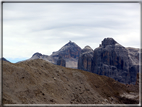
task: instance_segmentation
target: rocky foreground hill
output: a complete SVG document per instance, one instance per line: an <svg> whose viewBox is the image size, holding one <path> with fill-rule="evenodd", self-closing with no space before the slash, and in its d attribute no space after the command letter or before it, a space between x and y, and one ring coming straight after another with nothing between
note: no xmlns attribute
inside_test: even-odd
<svg viewBox="0 0 142 107"><path fill-rule="evenodd" d="M32 60L29 60L17 63L12 63L4 61L3 62L3 94L2 98L3 104L56 104L109 104L139 104L138 100L139 96L138 95L138 91L133 90L135 91L130 90L127 86L114 80L114 79L104 76L98 75L94 73L88 72L82 70L67 68L53 64L41 59L36 59Z"/></svg>

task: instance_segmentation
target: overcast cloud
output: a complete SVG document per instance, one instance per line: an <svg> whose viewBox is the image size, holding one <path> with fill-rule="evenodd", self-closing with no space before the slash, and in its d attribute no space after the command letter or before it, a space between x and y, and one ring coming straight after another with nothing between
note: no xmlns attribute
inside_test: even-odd
<svg viewBox="0 0 142 107"><path fill-rule="evenodd" d="M35 52L39 52L47 55L51 55L53 51L57 51L70 40L74 42L83 49L87 44L94 49L98 47L102 40L107 37L113 37L117 42L126 47L131 47L140 48L140 3L4 3L3 6L3 56L10 61L14 62L30 58Z"/></svg>

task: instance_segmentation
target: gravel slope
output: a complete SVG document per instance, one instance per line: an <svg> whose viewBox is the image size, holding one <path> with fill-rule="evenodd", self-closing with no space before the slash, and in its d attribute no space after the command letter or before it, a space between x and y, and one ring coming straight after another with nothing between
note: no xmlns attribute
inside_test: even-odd
<svg viewBox="0 0 142 107"><path fill-rule="evenodd" d="M31 60L18 63L15 64L3 61L3 100L2 100L4 104L58 104L121 104L125 103L121 100L123 93L127 93L127 95L129 91L125 85L118 82L113 79L110 78L105 76L102 76L92 73L76 69L66 68L61 66L55 65L41 59L34 59L36 60ZM137 102L132 102L135 103L139 103Z"/></svg>

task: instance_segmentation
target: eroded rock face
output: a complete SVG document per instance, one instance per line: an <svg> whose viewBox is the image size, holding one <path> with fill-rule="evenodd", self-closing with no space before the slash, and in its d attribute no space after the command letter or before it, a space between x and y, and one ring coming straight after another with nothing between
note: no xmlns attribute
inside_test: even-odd
<svg viewBox="0 0 142 107"><path fill-rule="evenodd" d="M57 65L58 65L66 67L66 63L64 59L60 56L58 60L57 61Z"/></svg>
<svg viewBox="0 0 142 107"><path fill-rule="evenodd" d="M137 70L137 65L134 65L133 62L130 58L130 56L128 50L124 47L116 42L114 39L110 38L105 38L100 46L101 47L96 48L94 51L92 63L92 72L101 75L105 75L114 79L122 83L126 83L131 84L129 83L135 84L136 80L136 76L138 71Z"/></svg>
<svg viewBox="0 0 142 107"><path fill-rule="evenodd" d="M80 56L78 60L78 69L79 69L91 72L91 66L93 55L93 49L89 46L85 46L87 47L83 47L85 48L81 50L81 52Z"/></svg>

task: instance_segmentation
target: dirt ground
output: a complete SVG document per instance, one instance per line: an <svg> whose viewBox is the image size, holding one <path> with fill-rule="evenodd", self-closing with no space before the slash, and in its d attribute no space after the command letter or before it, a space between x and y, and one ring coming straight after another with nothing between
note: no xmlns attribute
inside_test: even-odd
<svg viewBox="0 0 142 107"><path fill-rule="evenodd" d="M126 86L126 85L120 83L116 81L115 80L105 76L102 76L92 73L76 69L67 68L60 66L52 64L46 61L39 59L34 60L26 61L18 63L15 64L3 61L3 95L3 104L129 104L133 103L134 104L138 104L138 97L139 99L138 93L131 92Z"/></svg>

